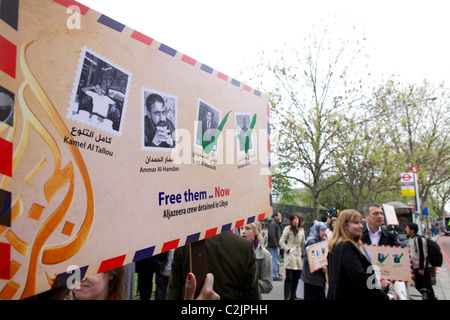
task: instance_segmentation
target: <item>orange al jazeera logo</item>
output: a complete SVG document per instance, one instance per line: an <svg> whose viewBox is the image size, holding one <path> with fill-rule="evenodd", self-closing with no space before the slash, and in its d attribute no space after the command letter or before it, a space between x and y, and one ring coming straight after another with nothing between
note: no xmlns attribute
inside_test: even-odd
<svg viewBox="0 0 450 320"><path fill-rule="evenodd" d="M11 219L11 227L0 226L0 241L7 241L11 246L10 278L0 291L0 299L10 299L19 292L22 299L36 294L37 281L45 277L51 287L57 275L38 271L42 265L54 265L68 260L82 248L88 237L93 223L94 213L94 196L90 177L85 163L77 146L64 144L60 138L71 135L62 119L30 68L26 54L34 40L30 40L23 44L20 53L20 67L25 79L18 90L14 111L13 126L1 122L0 133L5 140L13 143L14 149L12 160L12 178L4 175L0 182L2 190L12 190ZM61 233L65 240L52 245L51 235L61 240ZM76 214L75 212L74 199L76 199Z"/></svg>

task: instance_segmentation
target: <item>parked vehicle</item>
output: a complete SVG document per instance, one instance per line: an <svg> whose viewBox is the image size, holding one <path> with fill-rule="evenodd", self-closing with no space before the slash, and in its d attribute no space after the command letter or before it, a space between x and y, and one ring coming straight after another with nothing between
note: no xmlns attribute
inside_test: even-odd
<svg viewBox="0 0 450 320"><path fill-rule="evenodd" d="M447 216L443 218L443 223L444 231L445 235L450 235L450 216Z"/></svg>

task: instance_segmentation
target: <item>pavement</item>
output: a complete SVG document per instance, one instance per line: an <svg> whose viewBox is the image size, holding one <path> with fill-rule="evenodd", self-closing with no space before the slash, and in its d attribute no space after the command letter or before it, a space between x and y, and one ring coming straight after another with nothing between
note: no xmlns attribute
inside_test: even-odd
<svg viewBox="0 0 450 320"><path fill-rule="evenodd" d="M450 300L450 266L446 266L445 261L442 266L437 268L436 273L436 284L432 286L438 300ZM282 262L280 265L279 272L282 275L283 279L282 281L273 281L273 288L271 292L267 294L262 294L262 300L284 300L284 287L285 269ZM422 296L415 288L413 283L409 283L407 286L407 292L410 300L422 300ZM435 241L440 235L432 238Z"/></svg>

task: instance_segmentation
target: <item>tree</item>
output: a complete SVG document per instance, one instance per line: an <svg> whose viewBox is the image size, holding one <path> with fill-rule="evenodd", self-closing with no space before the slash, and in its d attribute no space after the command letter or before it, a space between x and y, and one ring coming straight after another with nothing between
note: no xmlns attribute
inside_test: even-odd
<svg viewBox="0 0 450 320"><path fill-rule="evenodd" d="M363 206L367 203L376 202L379 195L398 188L398 181L399 173L398 164L400 160L398 154L394 152L386 135L383 129L380 129L377 122L362 118L356 122L352 120L347 129L339 134L339 144L333 158L335 166L338 170L341 177L341 183L346 186L350 194L353 206L357 211L362 212Z"/></svg>
<svg viewBox="0 0 450 320"><path fill-rule="evenodd" d="M430 198L430 203L431 207L433 210L438 216L439 217L443 217L446 210L445 208L446 204L450 199L450 183L441 183L441 184L433 186L431 190L429 198Z"/></svg>
<svg viewBox="0 0 450 320"><path fill-rule="evenodd" d="M353 202L348 187L341 181L334 184L329 188L321 193L320 202L321 206L325 208L330 212L335 206L337 210L343 211L341 210L349 209L353 208ZM329 177L326 179L332 179L337 180L337 177Z"/></svg>
<svg viewBox="0 0 450 320"><path fill-rule="evenodd" d="M419 190L419 195L424 205L434 188L438 188L442 184L448 185L450 178L450 128L448 124L450 120L449 107L449 89L443 84L436 87L425 81L421 85L413 84L402 85L389 80L383 89L379 91L376 99L377 103L371 105L366 111L384 127L391 129L385 135L391 142L392 147L399 157L398 167L403 171L409 171L412 166L418 166Z"/></svg>
<svg viewBox="0 0 450 320"><path fill-rule="evenodd" d="M353 103L359 99L363 86L361 81L353 82L350 76L350 68L355 67L358 55L362 53L362 47L359 41L355 40L351 41L335 35L327 29L323 29L321 34L304 39L301 45L276 53L278 60L264 62L273 80L273 86L263 89L268 92L271 100L271 121L273 137L277 145L276 161L278 169L274 176L274 181L285 179L302 184L312 192L314 216L318 219L320 203L320 194L341 179L332 165L331 159L338 143L339 132L344 129L340 120L343 114L349 114Z"/></svg>
<svg viewBox="0 0 450 320"><path fill-rule="evenodd" d="M433 188L444 184L448 186L448 182L450 182L450 130L449 123L450 119L449 108L450 103L449 98L450 90L441 84L438 89L434 89L426 81L420 91L424 91L426 95L419 96L420 99L410 104L415 112L416 121L409 120L416 125L413 126L414 134L411 139L413 146L411 152L411 164L419 167L419 192L422 202L426 202Z"/></svg>
<svg viewBox="0 0 450 320"><path fill-rule="evenodd" d="M353 106L355 111L352 115L343 114L340 121L346 129L339 132L339 142L333 157L334 165L342 178L342 182L348 189L355 209L361 212L364 205L370 202L377 202L380 196L389 193L394 194L399 187L399 176L402 171L404 155L398 152L398 148L393 147L398 143L398 129L386 121L385 117L379 116L386 113L385 106L390 104L390 99L397 101L396 94L397 83L392 78L386 82L373 88L372 92L362 98L361 103Z"/></svg>

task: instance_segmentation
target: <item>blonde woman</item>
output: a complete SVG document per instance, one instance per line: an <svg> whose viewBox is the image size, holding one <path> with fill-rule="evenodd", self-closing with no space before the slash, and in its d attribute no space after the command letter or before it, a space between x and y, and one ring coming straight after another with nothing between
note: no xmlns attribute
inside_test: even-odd
<svg viewBox="0 0 450 320"><path fill-rule="evenodd" d="M339 215L332 237L328 242L329 255L328 256L328 271L329 285L327 298L330 300L384 300L393 299L393 297L383 292L377 284L376 276L372 267L370 258L367 252L361 244L362 228L362 217L360 213L354 210L344 210ZM390 283L386 281L381 281L381 288L385 289Z"/></svg>
<svg viewBox="0 0 450 320"><path fill-rule="evenodd" d="M286 276L284 286L284 300L296 300L296 292L299 279L300 279L303 262L302 255L305 243L305 234L303 228L304 218L303 214L294 211L290 216L290 225L285 228L279 242L280 246L284 251L284 266L286 270Z"/></svg>
<svg viewBox="0 0 450 320"><path fill-rule="evenodd" d="M261 245L262 236L261 235L261 224L258 222L254 222L244 226L241 232L241 236L251 241L252 241L255 253L256 259L256 264L258 272L258 284L260 296L260 300L262 298L261 293L270 293L273 288L272 279L272 257L270 252Z"/></svg>

